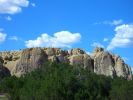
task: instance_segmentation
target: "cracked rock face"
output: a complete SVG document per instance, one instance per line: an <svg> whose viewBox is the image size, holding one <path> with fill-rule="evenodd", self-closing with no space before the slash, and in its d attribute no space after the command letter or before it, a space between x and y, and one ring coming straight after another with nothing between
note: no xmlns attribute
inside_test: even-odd
<svg viewBox="0 0 133 100"><path fill-rule="evenodd" d="M119 77L123 77L126 79L132 79L132 76L131 69L119 56L115 55L112 54L106 51L102 48L97 47L92 54L92 56L88 55L85 51L78 48L72 49L68 51L67 50L63 50L59 48L30 48L19 51L0 52L0 68L4 66L10 71L11 75L15 75L19 77L20 76L34 70L35 69L40 68L45 62L50 61L54 61L60 63L69 63L72 65L80 66L87 70L88 70L97 74L100 74L113 77L117 76Z"/></svg>
<svg viewBox="0 0 133 100"><path fill-rule="evenodd" d="M93 55L94 63L94 72L98 74L103 74L103 75L115 77L115 76L127 78L125 79L132 79L132 72L130 67L126 64L125 63L121 58L120 56L114 55L106 51L105 52L103 48L96 48L94 51Z"/></svg>
<svg viewBox="0 0 133 100"><path fill-rule="evenodd" d="M131 68L132 67L130 67L126 64L125 64L124 60L123 60L118 56L114 56L115 66L114 66L116 73L116 74L119 78L121 76L127 79L130 79L132 77Z"/></svg>
<svg viewBox="0 0 133 100"><path fill-rule="evenodd" d="M83 67L83 68L88 70L92 72L93 72L94 68L93 69L94 65L93 67L93 61L89 55L85 54L80 54L76 55L73 55L69 57L69 60L71 65L75 65Z"/></svg>
<svg viewBox="0 0 133 100"><path fill-rule="evenodd" d="M20 76L22 74L24 74L28 72L33 71L33 70L38 68L42 66L45 62L47 60L47 56L45 52L40 48L32 48L30 49L24 49L21 54L20 59L17 63L15 68L13 72L15 75Z"/></svg>
<svg viewBox="0 0 133 100"><path fill-rule="evenodd" d="M97 53L94 57L94 72L98 74L102 74L108 76L115 76L114 64L114 60L112 59L112 55L111 55L107 52L101 51Z"/></svg>

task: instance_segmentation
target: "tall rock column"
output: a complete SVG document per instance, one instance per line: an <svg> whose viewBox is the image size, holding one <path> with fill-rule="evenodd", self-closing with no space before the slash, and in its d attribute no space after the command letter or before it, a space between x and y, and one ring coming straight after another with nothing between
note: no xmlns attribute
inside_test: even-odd
<svg viewBox="0 0 133 100"><path fill-rule="evenodd" d="M114 57L113 57L115 61L115 68L114 66L116 73L116 75L119 77L124 77L126 79L132 79L132 74L131 67L130 67L126 64L125 64L124 60L122 60L120 56L114 55Z"/></svg>
<svg viewBox="0 0 133 100"><path fill-rule="evenodd" d="M114 61L111 54L107 52L105 52L103 48L99 48L97 47L94 52L93 54L94 64L94 71L96 74L100 74L108 76L110 76L114 77L115 75L114 65Z"/></svg>

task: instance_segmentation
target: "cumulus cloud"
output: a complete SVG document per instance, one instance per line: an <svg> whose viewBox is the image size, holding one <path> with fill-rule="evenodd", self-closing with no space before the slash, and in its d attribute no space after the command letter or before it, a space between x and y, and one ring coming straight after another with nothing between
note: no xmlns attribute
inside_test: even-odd
<svg viewBox="0 0 133 100"><path fill-rule="evenodd" d="M28 48L33 47L44 47L42 46L51 47L66 47L70 48L72 44L78 42L81 38L81 37L80 33L72 33L68 31L63 31L55 33L53 34L55 35L51 36L45 33L44 34L40 34L42 35L36 38L38 39L25 41L25 43L26 47L30 47Z"/></svg>
<svg viewBox="0 0 133 100"><path fill-rule="evenodd" d="M23 6L24 7L28 7L29 3L29 1L27 0L0 0L0 13L3 14L14 14L20 12L21 12Z"/></svg>
<svg viewBox="0 0 133 100"><path fill-rule="evenodd" d="M107 50L111 50L116 48L119 47L125 47L133 45L133 25L131 24L122 24L124 25L117 26L115 29L116 34L115 35L113 39L111 41L107 48Z"/></svg>
<svg viewBox="0 0 133 100"><path fill-rule="evenodd" d="M7 35L4 33L0 32L0 43L4 42L6 38Z"/></svg>
<svg viewBox="0 0 133 100"><path fill-rule="evenodd" d="M104 47L101 43L97 42L95 42L90 45L93 47L100 47L104 48Z"/></svg>

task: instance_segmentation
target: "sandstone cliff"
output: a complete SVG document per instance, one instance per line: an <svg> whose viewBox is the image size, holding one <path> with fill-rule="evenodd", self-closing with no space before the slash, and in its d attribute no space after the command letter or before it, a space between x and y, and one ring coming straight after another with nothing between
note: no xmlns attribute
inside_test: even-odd
<svg viewBox="0 0 133 100"><path fill-rule="evenodd" d="M15 75L19 77L20 76L26 73L38 68L48 61L55 61L59 63L62 62L70 63L71 65L75 65L82 66L83 68L92 72L95 72L96 74L100 74L113 77L117 76L119 77L123 77L126 79L132 79L132 76L131 67L128 66L121 58L121 57L110 53L106 51L105 52L103 48L96 48L90 57L85 51L78 48L69 50L70 51L59 49L61 48L29 48L24 50L16 51L4 52L0 52L0 74L4 72L4 73L6 72L2 69L4 68L8 69L10 71L11 75Z"/></svg>

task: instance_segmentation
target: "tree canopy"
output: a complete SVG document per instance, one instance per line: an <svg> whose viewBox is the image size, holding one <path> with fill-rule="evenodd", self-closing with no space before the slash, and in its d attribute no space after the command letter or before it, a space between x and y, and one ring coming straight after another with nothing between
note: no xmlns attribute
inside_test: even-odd
<svg viewBox="0 0 133 100"><path fill-rule="evenodd" d="M66 63L65 63L46 62L42 67L24 75L18 78L14 76L8 77L5 78L0 81L0 92L2 93L6 93L10 100L132 100L133 96L133 81L131 80L126 80L122 78L115 78L113 79L110 77L105 76L101 75L97 75L86 70L79 66L72 66Z"/></svg>

